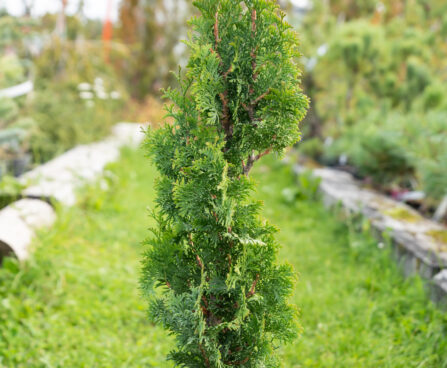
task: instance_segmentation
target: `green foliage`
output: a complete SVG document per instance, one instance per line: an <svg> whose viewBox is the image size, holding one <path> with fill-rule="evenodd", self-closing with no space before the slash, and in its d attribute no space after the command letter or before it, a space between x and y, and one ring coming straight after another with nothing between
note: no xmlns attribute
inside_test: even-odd
<svg viewBox="0 0 447 368"><path fill-rule="evenodd" d="M5 258L0 269L0 367L20 368L35 367L160 367L167 368L164 357L172 345L171 340L162 330L148 323L145 304L137 290L140 250L140 238L145 235L146 209L142 202L153 202L154 190L148 190L147 182L155 179L156 172L139 153L125 149L119 164L108 165L105 178L81 191L79 205L68 208L58 208L58 219L50 231L38 232L33 245L33 254L28 261L21 263L14 259ZM124 230L120 225L127 219L134 219ZM108 183L108 188L101 184L104 179Z"/></svg>
<svg viewBox="0 0 447 368"><path fill-rule="evenodd" d="M271 151L279 154L300 138L299 121L304 117L308 102L298 86L300 72L293 59L298 56L296 35L284 20L284 15L273 1L253 0L237 3L227 0L199 0L194 3L201 15L191 21L194 32L188 44L191 54L186 73L177 90L168 90L166 94L175 104L167 109L174 123L148 134L147 149L161 175L157 183L157 209L153 215L158 224L147 243L149 247L144 260L142 286L150 301L150 313L153 320L168 329L177 338L177 348L168 357L178 365L185 367L278 367L279 362L274 353L275 346L296 337L295 308L288 304L287 299L292 290L294 274L290 266L276 264L277 243L274 238L275 228L258 217L262 205L249 197L254 185L247 174L257 160Z"/></svg>
<svg viewBox="0 0 447 368"><path fill-rule="evenodd" d="M5 88L10 87L16 84L23 82L25 78L25 69L17 56L13 54L2 56L0 58L0 88Z"/></svg>
<svg viewBox="0 0 447 368"><path fill-rule="evenodd" d="M108 134L112 125L119 121L124 104L127 98L123 86L123 82L119 77L117 72L111 64L128 56L125 49L117 47L110 48L110 64L105 62L102 45L92 41L72 42L53 37L51 45L47 46L35 61L36 75L36 87L35 96L29 109L32 117L36 122L31 131L30 148L36 162L44 162L65 151L79 144L90 142L102 138ZM118 98L112 98L112 93L118 94Z"/></svg>
<svg viewBox="0 0 447 368"><path fill-rule="evenodd" d="M429 160L423 163L421 168L422 174L422 180L425 188L434 198L438 199L442 199L447 193L447 148L444 153L440 158L439 161Z"/></svg>
<svg viewBox="0 0 447 368"><path fill-rule="evenodd" d="M82 99L75 85L65 83L56 87L50 86L38 92L33 102L33 112L32 116L36 122L31 131L30 148L36 162L44 162L79 144L86 143L100 139L109 134L111 126L117 122L123 102L119 100L103 99L97 98L93 94L91 99Z"/></svg>
<svg viewBox="0 0 447 368"><path fill-rule="evenodd" d="M445 312L436 308L428 299L422 280L418 276L404 280L401 271L393 258L388 244L379 243L366 232L353 232L354 226L346 226L346 218L339 220L319 202L298 200L292 204L283 200L282 189L295 186L295 181L287 166L270 162L269 171L261 170L254 177L261 182L257 196L265 201L265 216L282 227L277 239L285 245L280 251L280 258L289 260L300 272L300 281L294 294L294 299L300 306L300 321L304 328L302 337L293 344L284 348L283 359L284 367L301 367L318 368L322 367L365 368L387 367L391 368L442 367L447 366L447 342L445 338L447 319Z"/></svg>
<svg viewBox="0 0 447 368"><path fill-rule="evenodd" d="M14 201L20 198L22 190L26 187L17 181L14 177L7 175L2 177L0 183L0 209L5 207Z"/></svg>
<svg viewBox="0 0 447 368"><path fill-rule="evenodd" d="M8 98L0 97L0 128L4 128L7 124L17 117L19 108L18 107L16 103L12 99Z"/></svg>
<svg viewBox="0 0 447 368"><path fill-rule="evenodd" d="M320 138L314 137L313 138L307 139L303 141L299 144L299 152L300 152L307 156L315 158L320 158L322 155L324 151L324 145Z"/></svg>

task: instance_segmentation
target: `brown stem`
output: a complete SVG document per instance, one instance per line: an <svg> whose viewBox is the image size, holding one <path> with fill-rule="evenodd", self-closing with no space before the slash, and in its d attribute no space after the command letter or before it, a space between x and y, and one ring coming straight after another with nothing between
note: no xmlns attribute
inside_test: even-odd
<svg viewBox="0 0 447 368"><path fill-rule="evenodd" d="M252 154L248 156L246 165L244 161L242 161L243 174L247 176L249 172L253 166L255 162L264 156L270 153L271 152L271 148L269 148L263 152L256 155L255 156L253 152Z"/></svg>
<svg viewBox="0 0 447 368"><path fill-rule="evenodd" d="M230 111L228 105L228 90L226 90L218 95L222 103L222 126L224 130L226 137L226 141L232 138L233 132L233 128L231 122L231 118ZM223 62L221 57L218 51L218 45L221 40L219 36L219 28L218 12L215 13L214 33L215 45L215 50L210 51L215 52L220 61L220 66L223 67ZM233 65L230 65L226 72L225 71L222 75L223 78L225 83L229 74L233 69Z"/></svg>
<svg viewBox="0 0 447 368"><path fill-rule="evenodd" d="M196 256L196 260L198 264L198 266L202 269L204 268L203 264L199 256L197 254Z"/></svg>
<svg viewBox="0 0 447 368"><path fill-rule="evenodd" d="M223 74L224 79L226 80L229 73L231 73L233 70L233 65L230 65L230 66L227 71Z"/></svg>
<svg viewBox="0 0 447 368"><path fill-rule="evenodd" d="M257 284L259 280L260 275L258 274L257 273L255 280L254 280L250 289L249 294L248 292L246 296L247 298L247 299L251 297L255 294L255 289Z"/></svg>
<svg viewBox="0 0 447 368"><path fill-rule="evenodd" d="M210 368L211 367L210 364L208 357L207 358L206 353L202 345L202 344L199 343L199 348L203 357L203 358L205 362L206 367Z"/></svg>
<svg viewBox="0 0 447 368"><path fill-rule="evenodd" d="M233 132L232 125L230 121L230 112L228 106L228 93L226 89L224 92L219 94L222 104L222 126L226 135L228 141L229 137L231 137Z"/></svg>
<svg viewBox="0 0 447 368"><path fill-rule="evenodd" d="M251 16L252 24L252 33L256 34L256 24L257 14L255 9L253 9L252 12Z"/></svg>
<svg viewBox="0 0 447 368"><path fill-rule="evenodd" d="M252 33L252 37L255 38L257 30L256 31L256 26L257 14L255 9L252 10L251 19L252 23L251 27ZM252 63L253 77L253 81L256 81L257 77L257 73L255 72L256 68L256 49L254 49L251 51Z"/></svg>
<svg viewBox="0 0 447 368"><path fill-rule="evenodd" d="M256 105L257 104L263 99L270 93L270 89L267 90L267 91L262 94L250 103L253 105Z"/></svg>
<svg viewBox="0 0 447 368"><path fill-rule="evenodd" d="M215 42L215 48L217 53L217 48L219 41L220 43L219 34L219 29L218 14L218 10L215 14L214 34Z"/></svg>
<svg viewBox="0 0 447 368"><path fill-rule="evenodd" d="M236 366L238 365L242 365L248 362L249 358L248 355L247 357L242 360L243 361L227 362L223 362L227 365L232 365Z"/></svg>

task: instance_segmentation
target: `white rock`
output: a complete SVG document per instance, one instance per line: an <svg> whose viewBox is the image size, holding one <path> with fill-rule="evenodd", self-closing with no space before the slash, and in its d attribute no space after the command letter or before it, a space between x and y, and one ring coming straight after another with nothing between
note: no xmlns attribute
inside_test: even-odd
<svg viewBox="0 0 447 368"><path fill-rule="evenodd" d="M92 92L86 91L81 91L79 95L81 99L83 99L90 100L94 98L94 94Z"/></svg>
<svg viewBox="0 0 447 368"><path fill-rule="evenodd" d="M34 199L22 199L8 206L0 211L0 242L3 245L0 248L4 253L0 255L5 255L11 252L21 261L26 259L29 254L29 247L36 230L43 227L48 227L52 225L56 218L54 210L48 203Z"/></svg>
<svg viewBox="0 0 447 368"><path fill-rule="evenodd" d="M80 83L78 86L78 90L81 91L89 91L91 89L91 85L89 83L83 82L85 83Z"/></svg>

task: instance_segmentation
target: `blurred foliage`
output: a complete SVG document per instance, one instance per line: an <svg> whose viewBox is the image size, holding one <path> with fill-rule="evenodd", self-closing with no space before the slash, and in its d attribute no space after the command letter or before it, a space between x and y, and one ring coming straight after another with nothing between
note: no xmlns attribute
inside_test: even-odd
<svg viewBox="0 0 447 368"><path fill-rule="evenodd" d="M18 116L19 109L17 104L12 99L4 97L0 97L0 128L5 127L7 123L11 122L14 119Z"/></svg>
<svg viewBox="0 0 447 368"><path fill-rule="evenodd" d="M369 1L333 0L324 2L314 1L313 7L304 18L300 26L303 43L303 62L307 69L307 89L313 101L314 120L308 122L318 126L307 130L305 139L312 139L312 143L302 146L306 152L316 158L323 157L329 162L338 162L342 156L362 175L368 177L381 186L399 185L413 189L424 189L430 197L438 199L447 194L444 162L447 151L447 3L442 0L402 0Z"/></svg>
<svg viewBox="0 0 447 368"><path fill-rule="evenodd" d="M306 171L302 172L297 176L297 182L293 186L284 188L281 193L285 202L289 204L292 204L299 200L302 201L319 200L319 194L318 190L321 182L321 178L315 177L310 170ZM290 175L292 173L287 173Z"/></svg>
<svg viewBox="0 0 447 368"><path fill-rule="evenodd" d="M108 134L110 127L124 117L145 121L162 121L160 104L155 97L160 87L176 83L170 71L175 70L182 61L183 49L180 39L186 38L186 20L190 15L191 4L187 1L177 0L170 2L158 0L124 0L121 5L119 20L114 26L114 37L109 41L102 39L104 22L85 18L82 0L75 14L46 14L42 16L10 16L4 9L0 9L0 90L16 85L30 79L34 82L34 91L27 96L11 98L0 98L0 175L11 171L13 161L32 154L32 164L43 162L78 144L100 139ZM130 102L128 90L136 100Z"/></svg>
<svg viewBox="0 0 447 368"><path fill-rule="evenodd" d="M126 45L112 42L106 47L100 40L102 28L102 22L87 19L80 14L60 18L60 14L47 14L39 18L19 17L12 17L4 12L0 16L0 49L5 51L0 55L0 89L13 86L32 77L34 84L33 94L12 99L0 97L0 166L3 172L21 173L13 168L16 161L31 154L33 164L44 162L78 144L100 139L108 134L111 126L123 117L127 97L124 78L122 74L123 61L130 57L130 50ZM61 33L58 23L62 18L63 28Z"/></svg>
<svg viewBox="0 0 447 368"><path fill-rule="evenodd" d="M78 144L93 141L107 135L112 125L117 122L121 115L126 99L125 88L113 64L128 55L126 48L115 45L110 48L109 57L110 63L105 63L102 44L94 41L79 40L75 41L65 40L54 36L52 43L35 59L36 81L36 90L30 111L36 123L31 140L31 148L36 162L43 162Z"/></svg>
<svg viewBox="0 0 447 368"><path fill-rule="evenodd" d="M9 175L5 175L0 182L0 210L6 206L13 201L21 197L21 191L26 187L16 179Z"/></svg>
<svg viewBox="0 0 447 368"><path fill-rule="evenodd" d="M111 127L117 120L122 101L106 100L93 96L88 99L82 99L74 86L63 85L58 88L51 88L38 92L33 102L33 117L36 123L31 140L31 148L36 162L43 162L78 144L90 142L101 138L108 134Z"/></svg>
<svg viewBox="0 0 447 368"><path fill-rule="evenodd" d="M23 65L17 55L10 53L12 54L0 55L0 89L10 87L14 85L24 81L26 71Z"/></svg>

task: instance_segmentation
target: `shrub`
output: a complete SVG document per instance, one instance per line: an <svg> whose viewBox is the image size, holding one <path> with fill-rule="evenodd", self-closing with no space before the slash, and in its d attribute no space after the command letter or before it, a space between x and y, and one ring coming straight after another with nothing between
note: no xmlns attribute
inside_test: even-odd
<svg viewBox="0 0 447 368"><path fill-rule="evenodd" d="M440 199L447 194L447 149L446 152L440 157L438 162L434 160L428 160L424 161L424 164L421 169L422 173L422 178L423 186L427 193L432 197L436 199Z"/></svg>
<svg viewBox="0 0 447 368"><path fill-rule="evenodd" d="M312 158L319 159L323 155L324 149L324 145L320 138L312 138L306 140L301 143L299 148L299 152L303 153L303 154Z"/></svg>
<svg viewBox="0 0 447 368"><path fill-rule="evenodd" d="M284 15L274 2L266 0L249 0L242 2L226 0L198 0L194 3L202 15L190 21L195 32L188 44L191 54L186 74L177 90L168 90L166 94L176 105L168 108L173 123L148 134L147 144L148 152L160 173L157 185L157 210L153 213L158 226L154 229L144 261L142 285L150 300L150 314L153 320L168 329L177 338L177 348L168 357L180 367L278 367L279 363L274 353L277 344L293 339L297 333L295 308L287 303L293 284L294 273L290 266L276 264L277 243L274 238L275 228L258 217L262 204L250 198L254 184L248 175L255 162L270 152L280 153L300 138L299 122L304 117L308 102L298 86L300 72L294 61L298 55L296 35L284 20Z"/></svg>
<svg viewBox="0 0 447 368"><path fill-rule="evenodd" d="M376 184L388 184L398 180L400 185L414 173L414 167L408 154L399 144L395 138L391 134L387 133L381 134L379 133L371 136L365 136L361 138L359 151L353 158L354 163L358 168L361 175L370 176Z"/></svg>

